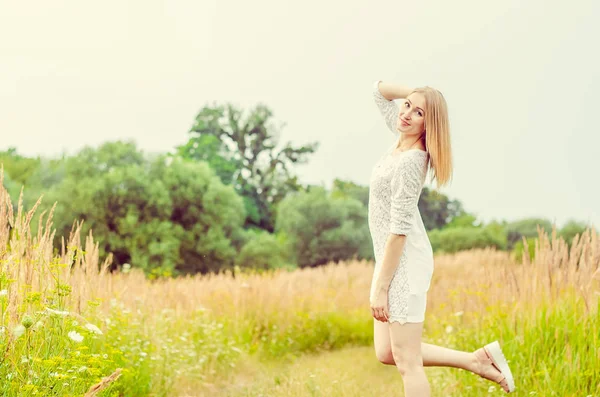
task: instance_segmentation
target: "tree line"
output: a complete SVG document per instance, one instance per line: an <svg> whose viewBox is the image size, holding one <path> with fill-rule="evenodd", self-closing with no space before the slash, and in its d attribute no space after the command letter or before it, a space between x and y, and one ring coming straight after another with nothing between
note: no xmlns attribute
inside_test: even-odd
<svg viewBox="0 0 600 397"><path fill-rule="evenodd" d="M14 147L0 152L0 160L4 168L4 185L11 195L14 206L23 186L23 204L30 209L43 194L41 210L48 210L57 202L52 222L57 231L56 248L61 244L60 236L69 236L74 221L83 221L83 233L91 230L99 243L101 255L113 254L113 270L126 264L143 269L149 276L158 276L215 272L240 268L266 269L282 267L305 267L351 259L374 260L367 222L368 187L336 178L331 189L315 185L302 185L293 171L296 165L306 163L318 148L318 141L297 146L280 142L282 125L275 122L272 111L262 103L245 112L230 103L203 106L195 117L187 142L164 153L146 154L132 141L107 142L98 147L86 147L73 155L63 155L56 158L22 156ZM449 198L435 189L424 187L418 205L435 252L448 252L492 246L504 250L522 251L522 238L536 238L538 225L548 231L552 229L551 221L536 218L508 221L478 222L476 215L467 212L459 200ZM590 225L572 219L558 232L568 242Z"/></svg>

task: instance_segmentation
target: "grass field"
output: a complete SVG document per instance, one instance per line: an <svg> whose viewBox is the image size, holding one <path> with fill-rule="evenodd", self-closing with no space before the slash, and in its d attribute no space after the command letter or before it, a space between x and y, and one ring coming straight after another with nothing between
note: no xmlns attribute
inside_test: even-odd
<svg viewBox="0 0 600 397"><path fill-rule="evenodd" d="M394 368L377 363L372 347L372 321L367 300L373 264L353 262L288 272L283 270L261 274L227 274L148 281L138 270L114 274L107 273L107 263L99 261L97 246L89 235L83 244L77 227L61 252L53 252L50 214L43 214L39 229L32 233L30 225L36 210L13 212L6 192L0 189L0 348L4 351L0 368L0 396L194 396L211 395L252 396L401 395L402 381ZM515 372L518 389L514 396L600 396L600 324L599 320L600 266L600 239L593 231L587 231L568 248L562 240L540 233L533 259L526 255L519 264L508 253L492 250L476 250L450 255L437 255L425 322L424 341L462 350L472 350L498 338ZM473 396L501 394L498 388L490 389L493 384L464 371L442 368L427 368L434 396Z"/></svg>
<svg viewBox="0 0 600 397"><path fill-rule="evenodd" d="M219 395L231 397L251 396L255 397L262 396L379 396L402 395L402 380L394 367L381 365L375 358L372 347L347 347L340 350L320 353L308 353L291 362L282 365L277 362L264 362L250 359L240 364L236 372L220 379L207 390L204 395ZM447 376L448 368L426 368L427 373L434 387L448 391L453 386L446 383L451 379ZM480 389L487 391L485 383Z"/></svg>

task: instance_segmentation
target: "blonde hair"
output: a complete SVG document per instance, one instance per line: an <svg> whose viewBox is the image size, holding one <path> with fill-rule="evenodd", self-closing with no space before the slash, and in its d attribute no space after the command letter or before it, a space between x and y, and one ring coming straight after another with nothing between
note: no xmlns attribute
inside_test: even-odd
<svg viewBox="0 0 600 397"><path fill-rule="evenodd" d="M426 149L429 154L429 166L432 171L431 181L436 180L438 188L448 184L452 178L453 168L448 111L446 100L441 92L431 87L426 86L414 89L411 94L418 93L424 96L426 104L425 121L425 143Z"/></svg>

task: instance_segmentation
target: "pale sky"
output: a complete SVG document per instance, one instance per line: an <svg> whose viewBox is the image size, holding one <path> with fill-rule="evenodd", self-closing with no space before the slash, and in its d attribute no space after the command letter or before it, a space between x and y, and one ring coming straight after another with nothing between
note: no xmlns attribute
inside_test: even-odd
<svg viewBox="0 0 600 397"><path fill-rule="evenodd" d="M372 100L372 81L379 79L413 86L430 85L442 91L448 101L455 166L453 184L440 190L461 202L484 221L540 216L562 225L569 217L600 226L600 190L597 171L600 154L600 129L596 118L600 110L600 63L598 45L600 34L600 1L578 0L565 2L506 0L498 2L476 1L367 1L197 0L13 1L0 0L0 151L14 145L21 154L55 156L64 151L72 153L87 145L97 146L108 140L134 140L145 152L166 152L185 142L196 114L206 103L228 101L248 109L261 101L273 110L276 121L285 123L281 142L306 143L319 140L321 146L307 165L296 168L302 182L329 185L335 177L367 185L373 163L394 140Z"/></svg>

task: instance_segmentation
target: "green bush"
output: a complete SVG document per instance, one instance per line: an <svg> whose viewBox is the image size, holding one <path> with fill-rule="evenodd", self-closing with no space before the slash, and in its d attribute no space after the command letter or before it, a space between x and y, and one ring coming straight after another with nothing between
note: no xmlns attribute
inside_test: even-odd
<svg viewBox="0 0 600 397"><path fill-rule="evenodd" d="M284 235L274 235L264 231L248 231L249 239L240 251L235 260L235 265L241 268L258 269L263 270L287 267L289 256L289 252Z"/></svg>
<svg viewBox="0 0 600 397"><path fill-rule="evenodd" d="M454 253L463 250L478 248L494 247L503 250L507 248L507 238L501 225L493 223L483 227L456 227L448 229L439 229L433 230L428 233L434 252Z"/></svg>
<svg viewBox="0 0 600 397"><path fill-rule="evenodd" d="M507 243L507 248L512 249L516 243L522 240L522 237L531 238L538 238L538 229L537 231L538 224L546 233L551 234L552 230L552 223L548 220L541 218L526 218L517 221L511 222L506 225Z"/></svg>
<svg viewBox="0 0 600 397"><path fill-rule="evenodd" d="M593 228L593 225L588 225L584 223L573 220L569 220L560 230L558 233L558 236L563 238L568 245L570 246L572 242L576 235L581 235L585 230L589 228Z"/></svg>
<svg viewBox="0 0 600 397"><path fill-rule="evenodd" d="M514 246L512 250L514 257L517 262L522 262L523 258L524 248L524 244L522 240L517 242ZM530 238L525 240L527 240L529 256L532 261L535 257L535 245L538 239L536 238Z"/></svg>
<svg viewBox="0 0 600 397"><path fill-rule="evenodd" d="M291 252L294 261L301 267L316 266L332 262L355 259L372 259L359 256L368 254L372 252L367 220L367 212L363 204L358 200L348 197L334 198L321 187L313 187L309 191L290 195L283 200L278 207L278 213L275 229L277 233L282 232L289 237Z"/></svg>

